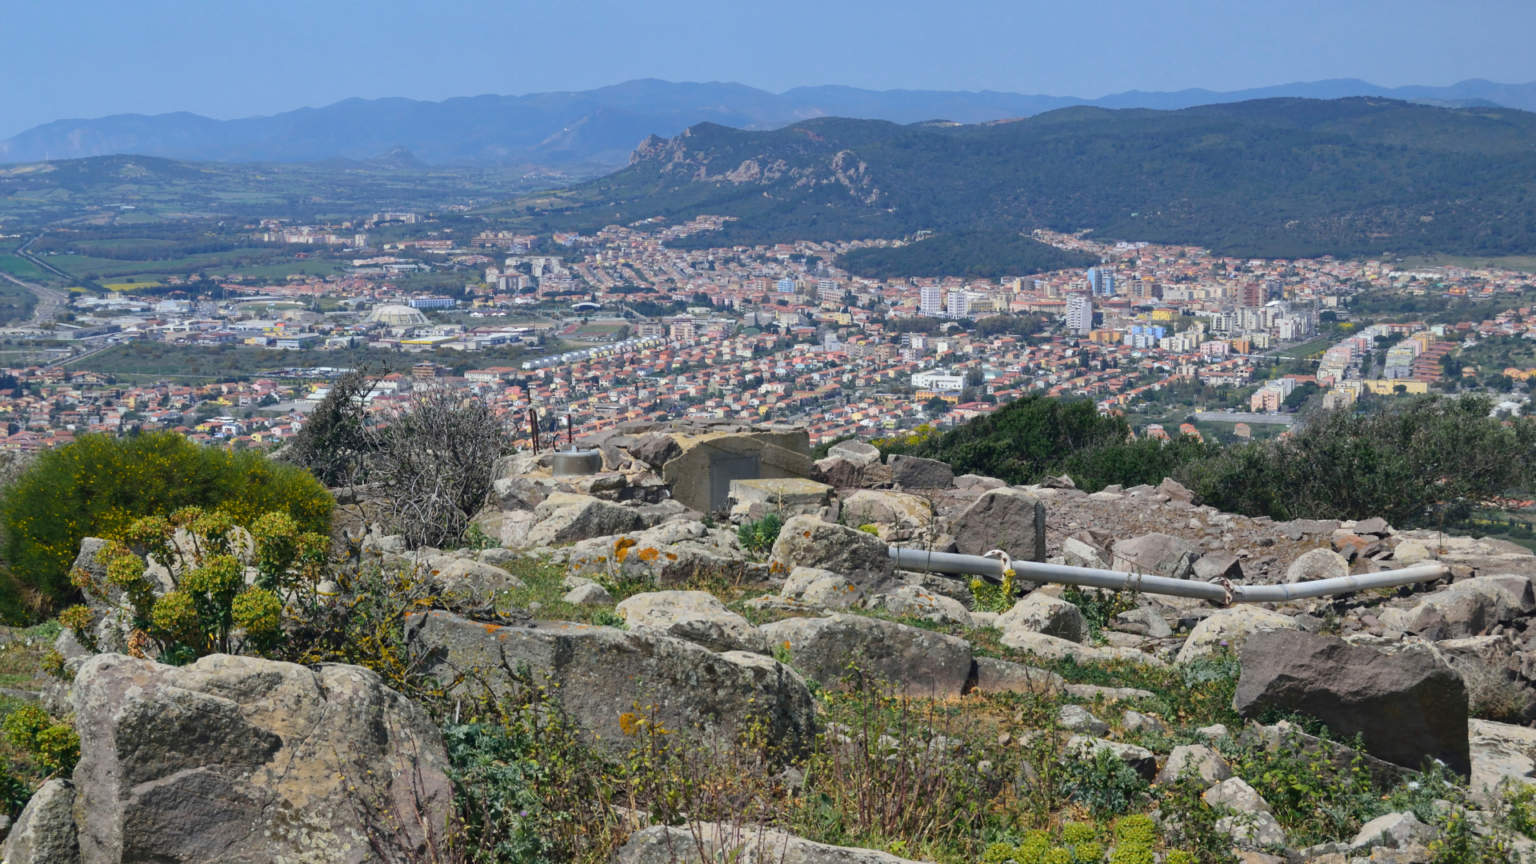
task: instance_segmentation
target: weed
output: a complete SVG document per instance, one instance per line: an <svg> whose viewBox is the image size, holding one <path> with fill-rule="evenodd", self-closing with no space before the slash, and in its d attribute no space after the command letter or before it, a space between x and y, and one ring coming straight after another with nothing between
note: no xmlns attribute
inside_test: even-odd
<svg viewBox="0 0 1536 864"><path fill-rule="evenodd" d="M1096 589L1083 589L1076 586L1069 586L1063 591L1062 599L1078 607L1089 629L1090 636L1095 640L1099 639L1103 628L1118 614L1136 608L1135 593L1128 591L1113 592Z"/></svg>
<svg viewBox="0 0 1536 864"><path fill-rule="evenodd" d="M1097 816L1110 816L1123 814L1144 797L1148 784L1138 773L1108 749L1098 749L1090 757L1067 760L1063 778L1065 797L1086 807Z"/></svg>
<svg viewBox="0 0 1536 864"><path fill-rule="evenodd" d="M756 520L743 523L738 529L738 539L744 549L755 555L762 555L772 548L784 524L783 518L776 512L770 512Z"/></svg>

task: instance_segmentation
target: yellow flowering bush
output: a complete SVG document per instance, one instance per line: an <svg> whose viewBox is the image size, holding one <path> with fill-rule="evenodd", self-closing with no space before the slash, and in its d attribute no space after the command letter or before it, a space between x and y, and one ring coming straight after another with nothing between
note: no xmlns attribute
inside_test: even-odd
<svg viewBox="0 0 1536 864"><path fill-rule="evenodd" d="M276 463L257 451L231 451L199 445L171 431L121 438L86 434L70 445L41 454L17 480L0 510L4 526L4 554L17 584L8 586L13 596L19 587L33 592L33 603L44 610L72 595L68 572L83 538L120 536L139 519L195 506L221 511L232 524L253 525L267 513L282 513L307 531L326 533L334 500L320 483L301 469Z"/></svg>
<svg viewBox="0 0 1536 864"><path fill-rule="evenodd" d="M162 662L185 663L210 653L235 653L248 649L263 654L282 638L284 613L288 606L313 606L318 600L318 584L326 573L329 539L325 535L302 531L298 522L285 512L263 513L246 533L228 512L188 507L165 517L154 515L134 521L97 554L106 571L100 582L83 568L72 572L72 581L76 588L121 613L133 629L128 640L128 653L147 657L152 649ZM59 618L86 645L95 647L96 612L81 604L64 611Z"/></svg>

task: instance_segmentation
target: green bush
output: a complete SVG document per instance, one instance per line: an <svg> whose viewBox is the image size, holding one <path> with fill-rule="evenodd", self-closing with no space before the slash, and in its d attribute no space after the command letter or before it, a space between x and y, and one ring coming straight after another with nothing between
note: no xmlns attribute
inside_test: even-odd
<svg viewBox="0 0 1536 864"><path fill-rule="evenodd" d="M738 540L746 550L755 554L766 553L776 541L784 523L783 519L777 512L770 512L757 520L744 523L738 528Z"/></svg>
<svg viewBox="0 0 1536 864"><path fill-rule="evenodd" d="M68 446L42 454L20 477L3 502L4 552L15 581L33 594L32 605L45 610L73 593L68 572L84 537L115 537L140 517L169 513L191 506L222 510L243 525L269 512L278 511L289 514L303 530L328 533L333 498L312 476L298 468L275 463L257 451L233 452L197 444L176 433L168 432L121 438L87 434Z"/></svg>

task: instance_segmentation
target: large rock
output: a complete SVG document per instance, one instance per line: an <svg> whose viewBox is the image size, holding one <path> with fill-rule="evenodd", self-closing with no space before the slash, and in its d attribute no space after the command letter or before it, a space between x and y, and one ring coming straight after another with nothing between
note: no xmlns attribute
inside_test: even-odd
<svg viewBox="0 0 1536 864"><path fill-rule="evenodd" d="M780 596L821 608L847 609L861 602L864 598L863 592L848 579L831 571L808 567L796 567L785 580Z"/></svg>
<svg viewBox="0 0 1536 864"><path fill-rule="evenodd" d="M810 692L798 674L767 656L737 651L718 653L684 640L654 632L637 632L566 622L535 622L532 626L504 627L469 621L446 612L415 613L407 620L407 635L413 656L422 663L424 672L448 683L462 673L474 673L457 686L472 689L482 683L499 695L514 686L506 671L526 667L538 683L551 682L563 706L584 730L618 747L627 738L623 715L652 715L667 728L716 728L730 739L754 717L763 718L773 739L793 751L810 742L814 713Z"/></svg>
<svg viewBox="0 0 1536 864"><path fill-rule="evenodd" d="M535 521L529 530L523 545L531 547L553 546L644 529L644 519L636 509L584 495L555 492L533 510Z"/></svg>
<svg viewBox="0 0 1536 864"><path fill-rule="evenodd" d="M1200 553L1185 540L1165 534L1156 532L1115 543L1113 550L1113 569L1118 572L1147 574L1186 580L1191 574L1194 562L1200 557Z"/></svg>
<svg viewBox="0 0 1536 864"><path fill-rule="evenodd" d="M1351 850L1357 851L1380 847L1391 849L1404 849L1413 844L1424 845L1438 838L1438 830L1421 822L1410 810L1382 815L1366 823L1350 843Z"/></svg>
<svg viewBox="0 0 1536 864"><path fill-rule="evenodd" d="M1028 630L1080 643L1084 641L1088 628L1080 610L1075 605L1040 591L1035 591L1015 603L995 624L996 628L1005 631L1016 629Z"/></svg>
<svg viewBox="0 0 1536 864"><path fill-rule="evenodd" d="M1416 635L1431 641L1452 640L1476 636L1485 633L1498 622L1499 606L1497 599L1479 591L1441 591L1426 595L1414 606L1406 609L1388 608L1377 615L1382 627Z"/></svg>
<svg viewBox="0 0 1536 864"><path fill-rule="evenodd" d="M1044 694L1060 691L1065 685L1065 680L1055 673L989 657L975 657L974 661L975 667L975 689L983 693L1012 692Z"/></svg>
<svg viewBox="0 0 1536 864"><path fill-rule="evenodd" d="M1251 635L1242 651L1242 672L1234 699L1234 709L1246 717L1255 717L1270 709L1299 712L1325 723L1335 735L1346 738L1361 734L1366 751L1379 758L1407 768L1419 768L1426 758L1436 758L1462 776L1470 775L1467 722L1467 693L1460 677L1429 650L1404 650L1390 656L1369 648L1353 646L1335 637L1279 630Z"/></svg>
<svg viewBox="0 0 1536 864"><path fill-rule="evenodd" d="M34 793L10 830L3 849L5 864L77 864L80 860L79 843L73 809L76 798L76 787L67 780L53 779L46 782Z"/></svg>
<svg viewBox="0 0 1536 864"><path fill-rule="evenodd" d="M738 515L754 519L773 511L784 518L794 515L819 515L829 502L834 490L830 485L802 478L772 478L763 479L731 480L729 487L729 497L733 518Z"/></svg>
<svg viewBox="0 0 1536 864"><path fill-rule="evenodd" d="M999 641L1004 646L1032 654L1045 659L1057 660L1070 658L1080 663L1126 660L1144 665L1161 666L1166 665L1155 656L1128 647L1114 647L1096 648L1026 629L1016 628L1004 631Z"/></svg>
<svg viewBox="0 0 1536 864"><path fill-rule="evenodd" d="M894 562L890 559L886 544L873 535L844 526L828 523L811 516L795 516L785 523L772 549L769 567L773 573L788 574L798 567L808 567L831 571L847 578L867 594L882 592L889 587L894 587Z"/></svg>
<svg viewBox="0 0 1536 864"><path fill-rule="evenodd" d="M930 459L900 455L892 455L888 460L887 464L891 471L893 481L898 487L924 489L947 489L953 485L954 475L949 465L943 462Z"/></svg>
<svg viewBox="0 0 1536 864"><path fill-rule="evenodd" d="M652 826L631 834L627 843L617 851L616 864L712 864L719 861L730 861L736 864L916 864L911 861L878 850L820 844L783 832L733 824L692 823L682 826Z"/></svg>
<svg viewBox="0 0 1536 864"><path fill-rule="evenodd" d="M962 554L981 555L993 549L1001 549L1016 559L1027 561L1044 561L1046 550L1046 513L1044 504L1032 494L1009 488L999 488L985 492L952 522L950 533L954 538L957 550Z"/></svg>
<svg viewBox="0 0 1536 864"><path fill-rule="evenodd" d="M1509 782L1536 786L1536 729L1474 718L1469 720L1469 745L1471 772L1468 788L1473 798L1487 805L1493 801L1501 784Z"/></svg>
<svg viewBox="0 0 1536 864"><path fill-rule="evenodd" d="M489 596L503 591L525 589L526 585L501 567L461 557L431 571L432 576L447 592L475 596Z"/></svg>
<svg viewBox="0 0 1536 864"><path fill-rule="evenodd" d="M855 440L846 440L833 445L827 450L827 456L833 458L841 458L862 466L872 465L878 463L881 457L880 451L871 444Z"/></svg>
<svg viewBox="0 0 1536 864"><path fill-rule="evenodd" d="M866 524L881 526L888 530L900 530L910 532L926 531L933 523L933 505L926 499L916 495L884 490L858 490L841 501L840 510L843 521L851 527L860 527Z"/></svg>
<svg viewBox="0 0 1536 864"><path fill-rule="evenodd" d="M962 639L885 620L849 615L836 614L820 618L791 618L762 626L771 646L787 646L795 669L829 689L841 689L853 663L865 673L891 683L912 696L952 697L962 695L971 676L972 654L970 645Z"/></svg>
<svg viewBox="0 0 1536 864"><path fill-rule="evenodd" d="M864 464L844 458L834 456L813 462L811 478L838 488L876 487L889 486L892 482L891 468L878 462L870 464Z"/></svg>
<svg viewBox="0 0 1536 864"><path fill-rule="evenodd" d="M615 582L640 581L664 587L684 583L696 576L739 576L747 559L734 531L711 529L698 521L679 519L646 530L614 536L594 538L577 543L570 550L568 558L571 573L587 577L605 576Z"/></svg>
<svg viewBox="0 0 1536 864"><path fill-rule="evenodd" d="M1244 576L1240 560L1233 554L1224 550L1216 550L1205 554L1195 561L1192 570L1193 578L1203 581L1212 581L1223 579L1230 581L1241 580Z"/></svg>
<svg viewBox="0 0 1536 864"><path fill-rule="evenodd" d="M1230 767L1214 748L1199 744L1175 746L1156 778L1160 784L1168 785L1187 778L1207 789L1233 776Z"/></svg>
<svg viewBox="0 0 1536 864"><path fill-rule="evenodd" d="M1273 813L1272 807L1261 795L1242 779L1234 776L1226 779L1209 788L1203 793L1202 798L1208 805L1225 807L1241 812L1258 812Z"/></svg>
<svg viewBox="0 0 1536 864"><path fill-rule="evenodd" d="M1241 605L1219 610L1198 623L1191 631L1180 650L1177 659L1182 663L1228 651L1237 653L1251 636L1257 633L1279 630L1296 630L1299 626L1294 618L1251 605Z"/></svg>
<svg viewBox="0 0 1536 864"><path fill-rule="evenodd" d="M620 603L614 608L632 631L652 630L686 640L715 651L746 651L767 654L767 643L763 633L741 616L729 610L714 595L701 591L663 591L635 594Z"/></svg>
<svg viewBox="0 0 1536 864"><path fill-rule="evenodd" d="M1293 561L1287 570L1284 582L1294 583L1342 577L1350 575L1349 563L1344 557L1328 548L1316 548L1303 554Z"/></svg>
<svg viewBox="0 0 1536 864"><path fill-rule="evenodd" d="M907 584L868 598L866 606L872 609L883 609L893 616L918 618L941 624L950 624L968 628L975 625L969 612L959 601L916 585Z"/></svg>
<svg viewBox="0 0 1536 864"><path fill-rule="evenodd" d="M73 696L82 754L74 774L81 857L86 863L130 861L231 862L315 861L358 862L432 860L444 854L453 795L441 733L422 709L386 686L376 674L360 667L327 664L312 668L254 658L212 655L182 668L116 655L98 655L85 663L78 675ZM371 848L365 837L388 836L381 848Z"/></svg>
<svg viewBox="0 0 1536 864"><path fill-rule="evenodd" d="M658 471L671 459L681 454L682 449L671 436L661 433L651 433L640 438L627 449L632 457L646 463Z"/></svg>

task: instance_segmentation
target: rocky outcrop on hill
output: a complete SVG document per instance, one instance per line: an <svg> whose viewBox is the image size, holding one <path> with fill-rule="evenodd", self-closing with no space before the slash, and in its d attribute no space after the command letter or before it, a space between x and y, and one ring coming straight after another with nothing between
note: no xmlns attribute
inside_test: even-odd
<svg viewBox="0 0 1536 864"><path fill-rule="evenodd" d="M1232 707L1245 716L1255 717L1270 709L1295 712L1318 719L1343 738L1362 735L1366 750L1377 757L1411 769L1419 769L1426 758L1438 759L1463 777L1471 774L1467 726L1467 694L1461 676L1429 649L1410 649L1388 655L1370 648L1353 646L1337 638L1276 629L1251 635L1242 650L1242 673Z"/></svg>
<svg viewBox="0 0 1536 864"><path fill-rule="evenodd" d="M651 630L630 631L564 622L534 622L528 626L498 626L470 621L446 612L435 611L413 615L407 622L408 641L427 674L469 690L483 687L499 695L518 686L556 684L562 705L582 727L602 741L618 744L627 737L623 716L652 715L668 728L715 729L729 740L749 719L761 718L776 739L792 750L804 745L812 735L813 711L810 694L798 673L761 654L732 650L717 652L685 640ZM526 669L532 680L520 680L519 669Z"/></svg>
<svg viewBox="0 0 1536 864"><path fill-rule="evenodd" d="M74 813L82 862L169 860L192 862L346 861L415 861L445 849L452 794L442 736L423 710L383 684L376 674L356 666L323 665L315 669L253 658L213 655L180 668L104 653L83 664L72 695L82 750L74 776ZM47 802L38 802L38 826L51 817ZM32 832L34 854L42 841L41 828Z"/></svg>

